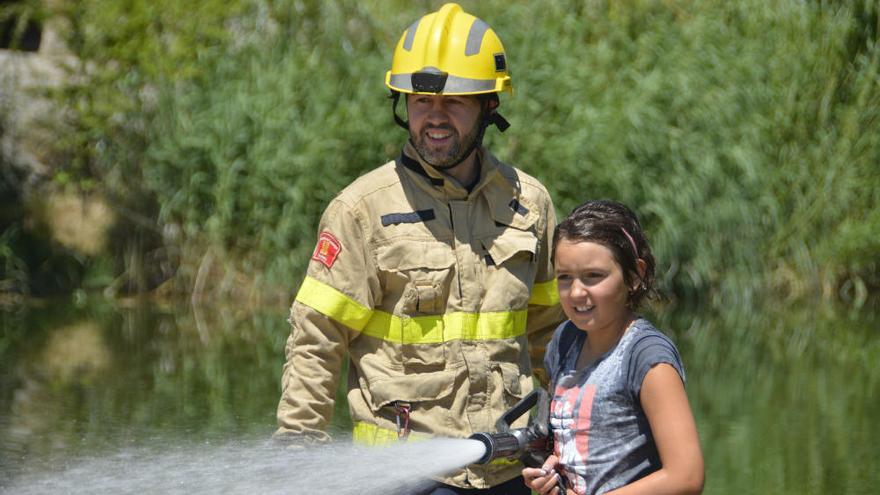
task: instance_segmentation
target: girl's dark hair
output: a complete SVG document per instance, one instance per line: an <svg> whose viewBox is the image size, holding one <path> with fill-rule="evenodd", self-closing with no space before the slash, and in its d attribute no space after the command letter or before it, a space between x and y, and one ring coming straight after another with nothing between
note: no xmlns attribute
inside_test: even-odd
<svg viewBox="0 0 880 495"><path fill-rule="evenodd" d="M634 212L622 203L610 200L590 200L577 207L556 226L554 233L552 258L555 262L556 247L561 240L572 242L594 242L602 245L611 250L615 260L622 269L625 283L631 288L638 279L638 285L630 292L629 305L635 309L645 298L654 296L656 292L654 288L655 274L655 260L641 225ZM646 265L645 274L639 279L637 264L637 259L642 259Z"/></svg>

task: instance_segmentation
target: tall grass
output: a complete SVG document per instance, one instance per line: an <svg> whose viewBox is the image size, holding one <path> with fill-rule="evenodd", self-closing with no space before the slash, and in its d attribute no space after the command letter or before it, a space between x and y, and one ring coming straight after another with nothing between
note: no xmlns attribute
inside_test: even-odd
<svg viewBox="0 0 880 495"><path fill-rule="evenodd" d="M836 289L843 279L870 279L876 289L876 265L865 255L849 267L841 249L853 236L839 230L848 219L859 222L876 208L878 133L877 36L851 48L847 43L864 29L846 1L832 7L796 2L682 2L675 8L660 2L591 2L579 11L575 3L553 3L558 8L540 17L536 8L522 17L542 20L527 30L512 30L514 46L527 46L525 70L519 71L519 87L527 112L510 110L516 129L537 122L537 127L504 144L509 154L552 169L543 176L564 212L588 196L614 196L631 204L643 215L659 258L668 268L663 281L677 293L710 292L717 303L748 297L758 289L775 288L789 294L825 286ZM864 230L880 233L876 220ZM513 51L511 63L524 65ZM520 106L519 96L509 106Z"/></svg>
<svg viewBox="0 0 880 495"><path fill-rule="evenodd" d="M166 88L151 130L147 184L158 195L161 222L180 224L187 239L206 241L227 256L250 263L266 282L291 289L313 244L316 221L329 199L354 177L390 158L384 143L399 141L386 117L385 94L375 83L377 66L382 64L371 18L358 10L357 2L313 2L305 14L290 16L288 25L274 24L274 19L285 18L285 12L265 12L240 24L239 46L232 46L209 62L213 70L184 87Z"/></svg>
<svg viewBox="0 0 880 495"><path fill-rule="evenodd" d="M662 268L661 283L672 297L708 301L719 306L757 301L766 296L844 298L858 305L880 286L876 254L880 249L880 175L878 3L866 0L831 2L692 1L662 2L645 0L512 2L488 0L461 4L497 29L508 52L516 94L502 97L502 112L514 125L505 135L490 134L486 141L500 157L545 181L562 215L587 198L610 197L629 203L642 216ZM193 277L202 252L213 249L236 270L274 290L293 290L313 246L318 216L331 197L350 180L396 155L406 135L393 125L382 79L398 36L413 19L438 6L438 2L328 0L203 2L194 16L172 1L126 0L127 15L99 0L70 5L69 41L75 53L89 62L95 76L73 94L58 95L77 124L66 147L65 172L132 198L156 224L183 233L177 241L196 255L184 259L181 273Z"/></svg>

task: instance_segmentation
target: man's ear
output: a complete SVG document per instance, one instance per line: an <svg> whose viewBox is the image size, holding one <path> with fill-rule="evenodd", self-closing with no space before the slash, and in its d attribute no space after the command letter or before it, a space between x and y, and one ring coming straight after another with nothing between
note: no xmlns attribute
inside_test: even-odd
<svg viewBox="0 0 880 495"><path fill-rule="evenodd" d="M476 97L480 102L481 106L488 115L491 115L495 113L500 105L500 101L498 97L493 95L477 95Z"/></svg>

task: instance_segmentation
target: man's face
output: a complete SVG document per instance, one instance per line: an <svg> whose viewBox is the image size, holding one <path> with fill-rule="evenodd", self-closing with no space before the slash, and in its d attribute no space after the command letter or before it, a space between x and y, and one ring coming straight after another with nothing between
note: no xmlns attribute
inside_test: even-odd
<svg viewBox="0 0 880 495"><path fill-rule="evenodd" d="M407 107L410 135L417 150L422 158L437 169L445 170L453 167L461 161L479 135L479 123L481 116L481 102L476 96L450 96L413 94L407 96Z"/></svg>

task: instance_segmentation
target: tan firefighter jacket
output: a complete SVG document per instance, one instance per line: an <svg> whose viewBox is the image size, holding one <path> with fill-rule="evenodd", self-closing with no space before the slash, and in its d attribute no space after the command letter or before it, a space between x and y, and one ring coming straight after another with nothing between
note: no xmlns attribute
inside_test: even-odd
<svg viewBox="0 0 880 495"><path fill-rule="evenodd" d="M401 157L357 179L331 202L320 221L318 244L291 310L292 331L286 346L277 435L302 434L322 437L333 412L336 387L346 353L350 356L348 398L355 442L374 444L397 440L398 405L410 405L411 442L425 436L466 437L477 431L494 431L497 418L533 388L531 362L540 365L545 344L562 318L549 254L556 214L547 191L535 178L500 162L482 148L478 150L482 176L471 192L417 159L417 154L408 142ZM522 465L510 462L495 462L484 466L473 465L454 473L444 482L464 487L488 488L519 475Z"/></svg>

